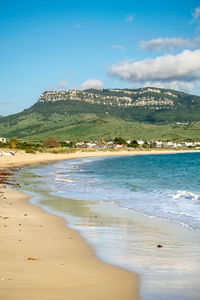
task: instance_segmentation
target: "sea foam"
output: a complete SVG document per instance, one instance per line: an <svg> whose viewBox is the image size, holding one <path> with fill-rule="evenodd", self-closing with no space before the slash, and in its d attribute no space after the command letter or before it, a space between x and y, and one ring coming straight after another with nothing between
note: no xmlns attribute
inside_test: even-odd
<svg viewBox="0 0 200 300"><path fill-rule="evenodd" d="M178 199L182 198L191 199L189 200L195 201L200 200L200 195L196 194L192 192L187 191L183 191L179 190L173 197L173 199Z"/></svg>

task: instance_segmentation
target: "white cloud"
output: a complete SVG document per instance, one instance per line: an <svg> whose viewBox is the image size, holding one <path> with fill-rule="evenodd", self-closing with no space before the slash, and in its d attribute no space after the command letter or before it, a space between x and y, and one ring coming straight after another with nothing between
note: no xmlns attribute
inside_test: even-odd
<svg viewBox="0 0 200 300"><path fill-rule="evenodd" d="M56 89L64 88L65 87L69 85L69 82L67 81L63 81L59 83L55 88Z"/></svg>
<svg viewBox="0 0 200 300"><path fill-rule="evenodd" d="M108 75L111 76L117 77L122 80L130 82L134 84L139 84L144 86L150 85L168 87L172 87L176 89L181 89L186 90L194 88L200 81L200 50L190 51L192 50L186 50L176 55L168 55L160 56L156 58L152 59L146 59L132 63L127 61L119 63L112 65L108 71Z"/></svg>
<svg viewBox="0 0 200 300"><path fill-rule="evenodd" d="M57 90L61 88L63 88L69 85L69 82L67 81L63 81L59 83L57 84L59 85L55 86L49 87L49 90L54 89L52 90Z"/></svg>
<svg viewBox="0 0 200 300"><path fill-rule="evenodd" d="M200 29L200 7L197 7L197 9L196 7L192 13L192 18L191 22L194 23L196 23L198 25L197 30L198 32Z"/></svg>
<svg viewBox="0 0 200 300"><path fill-rule="evenodd" d="M192 49L196 49L200 48L200 37L193 39L190 44L190 48Z"/></svg>
<svg viewBox="0 0 200 300"><path fill-rule="evenodd" d="M179 38L167 38L161 39L163 38L154 39L147 41L141 41L139 44L139 48L142 50L153 51L157 51L164 50L173 51L182 48L192 49L196 49L200 48L200 37L199 37L192 40Z"/></svg>
<svg viewBox="0 0 200 300"><path fill-rule="evenodd" d="M99 88L103 87L104 83L100 80L96 79L89 79L85 81L81 84L81 88L84 89L95 88Z"/></svg>
<svg viewBox="0 0 200 300"><path fill-rule="evenodd" d="M141 41L139 44L139 48L142 50L157 51L164 50L168 50L170 51L178 49L186 45L190 41L179 38L167 38L161 39L163 38L157 38L159 39L154 39L147 41Z"/></svg>
<svg viewBox="0 0 200 300"><path fill-rule="evenodd" d="M126 22L132 22L134 18L134 14L130 15L126 15Z"/></svg>
<svg viewBox="0 0 200 300"><path fill-rule="evenodd" d="M162 50L173 51L179 49L196 49L200 48L200 37L198 37L193 39L173 38L161 38L153 39L148 41L144 41L144 40L139 42L139 47L141 50L154 51L158 51ZM192 13L192 18L191 22L193 23L197 23L198 24L198 28L196 29L200 29L200 7L196 7Z"/></svg>
<svg viewBox="0 0 200 300"><path fill-rule="evenodd" d="M124 49L126 48L122 45L112 45L112 48L121 50L122 51L126 50Z"/></svg>
<svg viewBox="0 0 200 300"><path fill-rule="evenodd" d="M197 9L196 7L192 13L192 17L193 17L192 21L195 22L199 19L200 15L200 7L197 7Z"/></svg>
<svg viewBox="0 0 200 300"><path fill-rule="evenodd" d="M168 82L156 81L152 81L148 82L148 81L142 84L143 87L154 87L170 89L179 90L188 91L192 91L195 87L196 85L192 82L187 82L175 80L175 81Z"/></svg>

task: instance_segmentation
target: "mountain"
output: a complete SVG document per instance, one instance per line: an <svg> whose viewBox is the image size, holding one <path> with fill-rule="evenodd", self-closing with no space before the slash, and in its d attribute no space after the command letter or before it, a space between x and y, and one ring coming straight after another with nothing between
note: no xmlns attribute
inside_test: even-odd
<svg viewBox="0 0 200 300"><path fill-rule="evenodd" d="M2 136L22 138L34 140L42 140L48 136L53 135L62 140L68 139L73 140L90 140L109 139L120 135L126 138L161 139L181 139L190 138L194 139L200 137L200 97L173 90L148 87L137 89L98 89L59 91L47 91L41 94L37 102L31 107L18 114L0 118L0 132Z"/></svg>
<svg viewBox="0 0 200 300"><path fill-rule="evenodd" d="M179 109L190 106L194 108L200 105L200 97L191 95L176 91L164 89L153 88L147 87L148 88L132 89L90 89L82 91L78 90L58 91L47 91L41 94L38 102L42 103L60 101L71 100L85 102L93 104L99 104L107 106L131 108L142 107L146 109L154 109L158 110L163 109L168 110L175 109Z"/></svg>

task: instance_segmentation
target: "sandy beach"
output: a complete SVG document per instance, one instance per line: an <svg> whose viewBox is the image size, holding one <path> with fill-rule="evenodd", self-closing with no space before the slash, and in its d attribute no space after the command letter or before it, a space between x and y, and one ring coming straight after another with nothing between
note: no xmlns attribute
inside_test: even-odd
<svg viewBox="0 0 200 300"><path fill-rule="evenodd" d="M97 157L106 156L139 155L160 154L175 153L200 152L200 150L157 150L154 149L150 150L132 150L128 151L126 150L122 150L114 152L115 151L102 151L86 152L78 151L75 153L58 154L50 153L44 153L30 154L26 153L23 151L16 151L16 155L12 156L0 156L0 170L6 168L12 168L35 164L38 164L52 162L62 160L67 160L85 157Z"/></svg>
<svg viewBox="0 0 200 300"><path fill-rule="evenodd" d="M80 236L77 232L66 227L65 221L61 218L47 213L40 208L30 204L27 195L13 189L7 189L1 184L0 195L0 221L1 227L0 250L1 254L0 263L0 299L4 300L39 299L88 299L138 299L138 286L139 280L138 275L104 263L97 259L94 252ZM172 151L144 151L140 152L136 151L106 152L82 152L71 154L53 154L47 153L29 154L19 151L13 156L6 156L0 157L0 167L1 171L6 169L19 167L32 164L45 163L62 160L73 159L82 157L103 156L172 153Z"/></svg>
<svg viewBox="0 0 200 300"><path fill-rule="evenodd" d="M80 236L77 232L66 227L66 222L62 219L44 212L41 208L29 204L27 195L12 189L7 189L2 185L0 191L0 221L1 227L0 250L1 254L0 265L0 299L4 300L11 299L77 299L138 299L138 276L132 273L104 263L97 259L93 251ZM63 159L71 159L77 157L77 155L66 155L44 154L31 155L18 152L15 156L9 156L1 157L0 165L1 169L39 163Z"/></svg>

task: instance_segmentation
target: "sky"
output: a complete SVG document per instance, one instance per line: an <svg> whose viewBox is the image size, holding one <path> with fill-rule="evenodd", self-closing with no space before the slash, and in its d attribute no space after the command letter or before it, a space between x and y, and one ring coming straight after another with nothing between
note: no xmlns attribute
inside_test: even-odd
<svg viewBox="0 0 200 300"><path fill-rule="evenodd" d="M6 115L19 112L33 105L38 99L41 93L47 90L84 89L92 87L97 88L137 88L145 86L151 86L169 88L200 95L200 2L196 0L183 0L153 1L149 0L131 1L126 0L120 1L107 0L95 1L41 0L0 0L0 115Z"/></svg>

